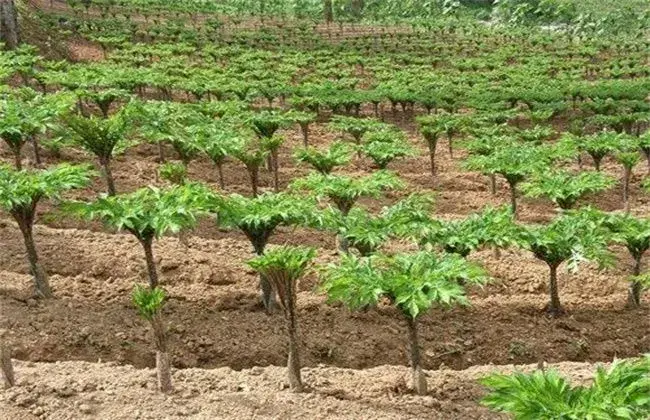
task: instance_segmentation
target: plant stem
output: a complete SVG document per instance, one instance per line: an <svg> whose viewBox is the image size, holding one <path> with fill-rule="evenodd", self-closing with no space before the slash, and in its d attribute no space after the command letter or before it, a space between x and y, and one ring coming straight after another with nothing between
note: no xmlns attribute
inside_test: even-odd
<svg viewBox="0 0 650 420"><path fill-rule="evenodd" d="M557 281L557 270L558 264L549 264L550 272L550 280L549 289L550 301L548 311L552 316L560 316L563 312L559 297Z"/></svg>
<svg viewBox="0 0 650 420"><path fill-rule="evenodd" d="M105 180L107 184L107 192L109 196L115 196L116 194L115 184L110 165L110 158L101 158L100 163Z"/></svg>
<svg viewBox="0 0 650 420"><path fill-rule="evenodd" d="M285 316L287 323L287 329L289 341L288 356L288 372L290 388L297 393L303 392L303 386L301 378L299 348L297 336L297 327L295 309L296 298L295 283L291 281L286 283L288 287L287 294Z"/></svg>
<svg viewBox="0 0 650 420"><path fill-rule="evenodd" d="M40 152L40 149L38 140L36 135L32 135L31 137L30 135L30 141L32 144L35 162L39 167L42 163Z"/></svg>
<svg viewBox="0 0 650 420"><path fill-rule="evenodd" d="M436 147L437 141L432 141L434 142L428 142L429 153L430 159L431 174L435 177L436 173L435 154L436 152Z"/></svg>
<svg viewBox="0 0 650 420"><path fill-rule="evenodd" d="M142 245L145 253L145 257L147 268L150 288L153 289L158 286L159 280L152 249L153 237L149 237L139 240Z"/></svg>
<svg viewBox="0 0 650 420"><path fill-rule="evenodd" d="M53 296L49 283L48 277L45 271L40 265L32 231L33 223L33 211L27 211L20 214L14 213L13 215L17 222L22 233L26 249L29 264L34 283L36 296L42 298L52 298Z"/></svg>
<svg viewBox="0 0 650 420"><path fill-rule="evenodd" d="M631 168L626 166L624 169L623 190L623 193L624 209L626 213L630 213L629 192L629 187L631 175Z"/></svg>
<svg viewBox="0 0 650 420"><path fill-rule="evenodd" d="M628 291L627 308L638 308L641 303L641 297L642 287L641 283L637 281L633 281L630 285ZM638 276L641 271L641 262L642 254L634 257L635 262L633 269L633 275Z"/></svg>
<svg viewBox="0 0 650 420"><path fill-rule="evenodd" d="M219 185L220 189L224 190L225 188L225 181L223 171L223 165L222 163L218 163L216 164L217 168Z"/></svg>
<svg viewBox="0 0 650 420"><path fill-rule="evenodd" d="M255 197L257 197L258 193L259 169L260 168L256 165L248 165L247 169L249 173L250 179L253 195Z"/></svg>
<svg viewBox="0 0 650 420"><path fill-rule="evenodd" d="M0 366L4 380L4 388L10 388L15 385L15 379L13 366L11 358L11 354L10 350L6 345L3 340L0 344Z"/></svg>
<svg viewBox="0 0 650 420"><path fill-rule="evenodd" d="M156 365L159 390L164 393L169 393L173 391L173 387L171 377L171 359L167 349L167 340L164 326L160 312L151 319L151 323L154 335L156 351Z"/></svg>
<svg viewBox="0 0 650 420"><path fill-rule="evenodd" d="M421 360L419 344L417 332L417 324L415 319L406 314L406 318L408 330L410 350L410 359L412 371L412 386L418 395L427 395L427 382L421 367Z"/></svg>
<svg viewBox="0 0 650 420"><path fill-rule="evenodd" d="M273 174L274 180L274 190L276 193L280 191L279 176L279 160L278 151L275 149L270 153Z"/></svg>

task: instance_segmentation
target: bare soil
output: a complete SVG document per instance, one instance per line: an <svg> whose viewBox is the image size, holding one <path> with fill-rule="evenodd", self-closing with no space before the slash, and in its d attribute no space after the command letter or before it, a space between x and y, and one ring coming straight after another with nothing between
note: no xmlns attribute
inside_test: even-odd
<svg viewBox="0 0 650 420"><path fill-rule="evenodd" d="M296 395L287 389L286 370L279 367L253 368L239 372L226 367L212 370L193 369L177 370L172 374L176 389L170 396L156 392L155 371L110 363L58 362L54 364L17 362L18 386L0 393L0 410L3 418L15 420L100 418L105 419L294 419L491 419L506 418L488 411L477 403L485 392L476 381L493 371L532 370L534 366L481 366L462 371L444 370L426 373L432 390L428 396L411 395L406 386L409 374L406 367L384 366L363 370L353 370L322 366L304 369L303 376L308 392ZM565 362L551 367L579 383L587 383L592 376L593 365Z"/></svg>

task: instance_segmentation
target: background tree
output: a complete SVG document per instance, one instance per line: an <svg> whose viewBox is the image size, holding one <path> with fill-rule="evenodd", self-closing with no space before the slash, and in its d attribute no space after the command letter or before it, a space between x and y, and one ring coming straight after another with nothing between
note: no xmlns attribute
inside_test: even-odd
<svg viewBox="0 0 650 420"><path fill-rule="evenodd" d="M312 248L284 247L273 249L247 263L262 276L267 279L278 298L284 313L289 342L288 351L288 369L290 388L296 392L303 392L303 386L300 371L300 355L297 332L296 305L297 281L303 276L316 253Z"/></svg>
<svg viewBox="0 0 650 420"><path fill-rule="evenodd" d="M414 254L398 254L394 256L377 255L362 259L351 255L344 255L339 265L330 265L324 271L324 288L330 300L342 302L353 309L377 304L381 298L385 297L397 307L406 321L408 333L413 388L420 395L425 395L427 391L426 380L422 370L417 325L418 317L429 310L433 306L450 306L467 303L464 290L458 282L459 278L469 283L482 283L485 279L483 272L479 267L470 264L460 256L449 254L437 254L425 251Z"/></svg>
<svg viewBox="0 0 650 420"><path fill-rule="evenodd" d="M650 358L646 357L640 360L616 361L607 369L598 366L594 380L590 385L573 386L555 371L536 371L530 374L516 373L508 375L500 374L493 374L481 380L482 385L488 388L488 394L481 402L495 411L507 413L518 419L557 419L561 418L576 419L598 418L619 419L642 419L650 415L650 399L646 398L650 391Z"/></svg>
<svg viewBox="0 0 650 420"><path fill-rule="evenodd" d="M124 230L134 235L143 248L144 252L150 288L155 289L160 283L153 253L153 240L158 239L169 233L177 233L195 226L199 216L206 214L216 198L208 188L200 184L186 184L164 188L146 187L129 194L101 197L92 203L74 202L68 203L67 207L68 211L88 219L99 219L108 226L119 230Z"/></svg>
<svg viewBox="0 0 650 420"><path fill-rule="evenodd" d="M171 360L168 349L166 332L161 313L164 304L165 294L161 287L149 288L136 285L132 295L132 299L141 317L150 323L152 327L156 352L156 365L158 384L159 390L164 393L169 393L173 391L171 375Z"/></svg>
<svg viewBox="0 0 650 420"><path fill-rule="evenodd" d="M33 277L36 297L49 298L53 296L46 271L41 267L33 235L33 228L38 203L43 199L59 198L62 193L69 190L86 186L93 174L87 167L64 164L46 170L26 171L17 171L5 166L0 166L0 206L12 216L18 225L23 237L31 273Z"/></svg>

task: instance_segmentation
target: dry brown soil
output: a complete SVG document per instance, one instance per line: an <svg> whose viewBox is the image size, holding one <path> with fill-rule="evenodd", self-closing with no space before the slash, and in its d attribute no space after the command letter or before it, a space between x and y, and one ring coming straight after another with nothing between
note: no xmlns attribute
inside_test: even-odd
<svg viewBox="0 0 650 420"><path fill-rule="evenodd" d="M139 370L130 366L122 366L112 363L62 362L52 364L20 362L17 367L22 376L17 387L0 393L0 415L2 419L22 420L49 419L211 419L430 419L491 419L506 418L490 412L476 402L482 397L483 391L477 380L496 369L492 366L475 367L462 371L444 370L426 372L432 390L428 396L417 396L408 392L406 385L409 373L405 367L384 366L363 370L353 370L322 366L304 369L303 376L310 391L296 395L287 389L284 369L278 367L254 368L238 372L226 367L212 370L192 369L178 370L173 373L176 392L166 396L155 391L155 372L151 369ZM592 366L584 363L565 362L552 367L578 383L587 382L592 374ZM513 371L512 365L497 368L504 372ZM523 366L516 369L531 370L534 366Z"/></svg>

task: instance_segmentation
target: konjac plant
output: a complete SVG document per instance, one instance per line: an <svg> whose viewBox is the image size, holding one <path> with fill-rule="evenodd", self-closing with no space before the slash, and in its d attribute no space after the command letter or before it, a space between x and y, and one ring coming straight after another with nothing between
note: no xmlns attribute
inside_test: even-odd
<svg viewBox="0 0 650 420"><path fill-rule="evenodd" d="M641 273L643 256L650 248L650 219L633 216L629 214L614 213L607 215L605 222L608 229L613 232L613 240L625 246L633 260L632 277L633 279L629 287L627 305L631 308L638 308L641 303L641 295L643 288L642 282L635 280Z"/></svg>
<svg viewBox="0 0 650 420"><path fill-rule="evenodd" d="M313 147L306 147L297 149L294 153L295 159L299 162L311 165L315 170L324 175L330 174L337 166L345 166L351 161L353 149L347 142L335 141L329 145L327 149L323 150Z"/></svg>
<svg viewBox="0 0 650 420"><path fill-rule="evenodd" d="M124 151L129 145L126 137L130 129L131 122L124 114L119 113L106 118L95 117L91 115L87 117L75 115L71 115L66 118L65 122L67 129L67 134L71 137L71 141L80 146L97 157L107 186L107 191L108 195L112 196L116 194L116 189L111 164L114 154Z"/></svg>
<svg viewBox="0 0 650 420"><path fill-rule="evenodd" d="M248 264L270 283L274 294L276 294L285 317L288 340L288 373L290 388L295 392L303 392L303 385L300 371L301 367L298 334L297 310L296 305L297 282L306 272L315 254L314 249L284 246L275 248L249 261Z"/></svg>
<svg viewBox="0 0 650 420"><path fill-rule="evenodd" d="M306 225L316 211L316 203L310 199L287 193L273 193L269 192L250 198L235 194L220 198L212 210L217 216L217 221L222 227L237 229L244 233L251 243L255 254L259 256L263 255L269 240L271 236L279 226ZM272 312L275 308L277 303L271 285L264 275L260 275L260 286L262 294L262 302L267 311Z"/></svg>
<svg viewBox="0 0 650 420"><path fill-rule="evenodd" d="M323 272L323 287L330 301L341 301L352 309L356 309L376 305L381 299L386 298L397 308L405 321L407 326L410 360L412 371L412 385L415 392L420 395L427 395L427 382L422 368L418 330L418 318L435 306L446 307L467 303L464 287L459 283L460 279L467 284L482 284L486 278L481 268L468 262L463 258L454 254L439 254L425 251L414 254L399 254L390 256L377 254L367 258L361 258L351 255L344 255L339 263L328 266Z"/></svg>
<svg viewBox="0 0 650 420"><path fill-rule="evenodd" d="M40 264L37 250L33 234L33 228L35 220L37 206L42 199L58 199L62 193L72 189L84 187L88 185L93 173L88 167L63 164L44 170L15 170L0 164L0 207L9 213L17 223L23 237L30 269L34 282L35 296L42 298L52 298L52 293L46 271Z"/></svg>
<svg viewBox="0 0 650 420"><path fill-rule="evenodd" d="M650 417L650 356L635 360L617 360L608 368L599 366L592 381L587 385L572 385L555 370L538 370L532 373L492 374L482 379L480 383L488 389L488 395L480 402L496 412L506 413L517 419L635 419L640 420Z"/></svg>
<svg viewBox="0 0 650 420"><path fill-rule="evenodd" d="M612 256L608 248L609 231L606 227L603 216L598 212L589 208L563 213L547 224L522 226L520 243L523 247L530 250L536 258L546 263L549 269L549 302L545 310L552 316L559 316L565 312L560 302L557 277L557 271L560 264L567 262L567 268L572 271L577 270L579 264L586 260L597 262L603 267L612 263Z"/></svg>
<svg viewBox="0 0 650 420"><path fill-rule="evenodd" d="M207 213L216 197L208 188L200 184L188 183L181 186L173 186L166 188L145 187L128 194L101 197L93 202L71 202L66 205L67 211L89 220L98 219L108 226L119 231L126 231L130 233L138 240L144 252L149 284L153 291L159 284L159 278L153 251L153 240L161 238L168 233L177 233L195 226L199 217Z"/></svg>
<svg viewBox="0 0 650 420"><path fill-rule="evenodd" d="M549 199L561 209L566 210L573 208L578 201L587 194L593 194L613 187L616 182L614 178L602 172L594 171L583 171L576 173L567 170L557 169L551 169L547 171L541 171L531 176L529 180L521 185L522 190L526 196L535 198L540 197L544 197Z"/></svg>
<svg viewBox="0 0 650 420"><path fill-rule="evenodd" d="M309 191L318 198L327 198L332 201L343 217L346 217L357 201L362 197L379 197L382 192L400 187L402 183L396 175L387 171L377 171L371 175L359 177L351 177L343 175L325 175L315 172L310 174L306 177L295 180L290 188L297 190L305 190ZM340 249L344 252L348 252L348 245L344 238L340 238Z"/></svg>

